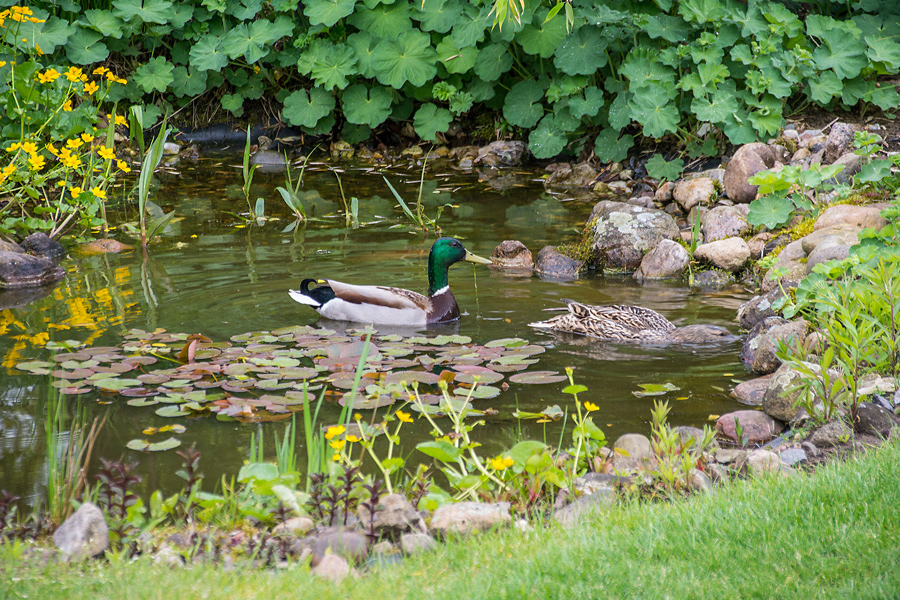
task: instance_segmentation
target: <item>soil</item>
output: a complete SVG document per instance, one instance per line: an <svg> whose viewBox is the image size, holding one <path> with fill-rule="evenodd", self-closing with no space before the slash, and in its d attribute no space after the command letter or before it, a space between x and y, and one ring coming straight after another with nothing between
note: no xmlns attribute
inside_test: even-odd
<svg viewBox="0 0 900 600"><path fill-rule="evenodd" d="M800 114L787 118L787 123L796 125L799 130L808 129L823 129L835 122L842 122L850 124L864 130L869 126L876 125L880 127L875 133L882 137L884 141L882 145L885 151L894 152L900 151L900 116L890 114L877 109L863 114L838 110L811 109Z"/></svg>

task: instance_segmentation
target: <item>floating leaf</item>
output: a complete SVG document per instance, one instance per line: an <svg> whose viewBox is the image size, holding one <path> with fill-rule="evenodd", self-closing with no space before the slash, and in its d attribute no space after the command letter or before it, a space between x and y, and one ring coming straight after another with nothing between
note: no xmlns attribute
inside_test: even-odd
<svg viewBox="0 0 900 600"><path fill-rule="evenodd" d="M30 361L17 364L16 368L23 371L28 371L37 375L48 375L55 366L54 364L46 361Z"/></svg>
<svg viewBox="0 0 900 600"><path fill-rule="evenodd" d="M558 405L554 405L544 409L544 410L539 413L524 411L517 411L513 413L513 416L518 419L558 420L564 416L564 412Z"/></svg>
<svg viewBox="0 0 900 600"><path fill-rule="evenodd" d="M567 380L566 375L561 375L554 371L532 371L534 372L518 373L509 377L510 382L524 384L543 384L556 383Z"/></svg>
<svg viewBox="0 0 900 600"><path fill-rule="evenodd" d="M493 386L485 385L479 385L473 389L471 389L460 387L455 388L454 393L455 395L465 397L470 397L474 399L487 399L496 397L501 393L501 389Z"/></svg>
<svg viewBox="0 0 900 600"><path fill-rule="evenodd" d="M176 405L169 405L159 408L154 412L159 416L168 418L188 416L189 413L182 411L180 406Z"/></svg>
<svg viewBox="0 0 900 600"><path fill-rule="evenodd" d="M662 395L670 391L680 390L680 387L668 382L664 384L638 384L643 389L640 391L633 391L632 394L638 397L657 396Z"/></svg>
<svg viewBox="0 0 900 600"><path fill-rule="evenodd" d="M503 338L489 342L484 345L487 348L494 348L498 347L507 348L515 348L527 345L528 341L520 338Z"/></svg>
<svg viewBox="0 0 900 600"><path fill-rule="evenodd" d="M91 382L96 388L105 390L118 391L133 387L140 387L143 383L136 379L114 378L105 379L95 380Z"/></svg>

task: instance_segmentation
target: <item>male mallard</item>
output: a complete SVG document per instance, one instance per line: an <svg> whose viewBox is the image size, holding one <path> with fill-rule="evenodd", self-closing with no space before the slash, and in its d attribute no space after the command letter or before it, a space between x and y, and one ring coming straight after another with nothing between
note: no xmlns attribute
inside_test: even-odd
<svg viewBox="0 0 900 600"><path fill-rule="evenodd" d="M725 328L711 325L695 325L676 327L662 315L653 310L637 306L621 305L600 306L583 304L567 299L562 299L567 305L567 309L567 313L545 321L529 323L531 327L567 332L609 340L666 343L698 343L733 340L734 336Z"/></svg>
<svg viewBox="0 0 900 600"><path fill-rule="evenodd" d="M448 270L452 264L462 261L484 264L492 264L490 260L479 257L466 250L456 238L443 237L436 240L430 251L428 263L429 286L427 296L404 289L391 287L354 285L328 279L324 280L303 279L299 290L289 290L290 297L300 303L310 305L321 315L330 319L387 325L421 325L452 321L459 318L460 310L448 284ZM311 289L310 284L321 284Z"/></svg>

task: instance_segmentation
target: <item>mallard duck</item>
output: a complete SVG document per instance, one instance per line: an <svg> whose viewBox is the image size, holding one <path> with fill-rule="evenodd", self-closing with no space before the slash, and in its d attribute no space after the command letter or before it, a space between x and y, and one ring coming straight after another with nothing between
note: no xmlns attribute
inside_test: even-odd
<svg viewBox="0 0 900 600"><path fill-rule="evenodd" d="M676 327L662 315L653 310L638 306L622 305L601 306L584 304L568 299L561 299L566 303L567 307L553 310L567 310L566 314L560 315L545 321L535 322L528 324L536 328L567 332L609 340L624 341L668 343L700 343L733 340L734 336L726 328L710 325L695 325Z"/></svg>
<svg viewBox="0 0 900 600"><path fill-rule="evenodd" d="M428 268L429 287L426 295L404 289L384 286L354 285L328 279L323 280L305 279L301 282L300 290L289 290L290 297L299 303L312 306L320 315L331 319L385 325L420 325L449 322L459 318L460 310L448 284L448 268L456 262L465 261L482 264L492 264L490 260L479 257L466 250L462 243L455 238L443 237L436 240L429 253Z"/></svg>

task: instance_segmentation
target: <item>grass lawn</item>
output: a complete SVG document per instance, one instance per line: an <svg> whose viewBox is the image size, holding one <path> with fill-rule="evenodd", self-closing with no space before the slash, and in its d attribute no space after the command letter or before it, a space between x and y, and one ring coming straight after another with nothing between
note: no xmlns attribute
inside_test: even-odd
<svg viewBox="0 0 900 600"><path fill-rule="evenodd" d="M373 568L338 585L313 578L304 566L275 572L237 565L232 571L203 564L180 568L163 567L143 558L136 561L89 562L83 565L39 565L34 561L15 557L22 552L8 544L0 548L0 598L60 599L255 599L348 598L383 599L616 598L728 599L821 598L849 599L900 598L900 444L894 443L847 462L830 464L809 475L734 483L709 497L695 498L675 504L625 505L568 530L552 525L525 534L509 530L443 545L436 551L396 563Z"/></svg>

